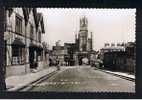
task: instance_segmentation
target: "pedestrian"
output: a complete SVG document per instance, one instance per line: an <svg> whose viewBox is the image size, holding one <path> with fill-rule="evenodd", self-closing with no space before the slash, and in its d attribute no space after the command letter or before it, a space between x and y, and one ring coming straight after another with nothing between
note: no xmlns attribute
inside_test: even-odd
<svg viewBox="0 0 142 100"><path fill-rule="evenodd" d="M57 70L60 70L60 60L57 58L56 64L57 68Z"/></svg>

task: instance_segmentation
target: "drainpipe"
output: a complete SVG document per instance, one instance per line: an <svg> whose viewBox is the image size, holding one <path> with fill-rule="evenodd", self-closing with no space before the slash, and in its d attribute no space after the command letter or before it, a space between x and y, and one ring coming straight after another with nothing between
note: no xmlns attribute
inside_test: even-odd
<svg viewBox="0 0 142 100"><path fill-rule="evenodd" d="M26 34L26 24L25 27L25 47L24 54L25 52L24 56L25 62L24 60L25 66L25 75L27 73L27 69L26 71L27 66L26 61L27 63L26 59L27 60L26 56L27 52L26 50L27 48L26 37L27 39Z"/></svg>
<svg viewBox="0 0 142 100"><path fill-rule="evenodd" d="M25 22L25 51L24 49L25 56L24 54L25 62L25 75L27 72L27 56L26 58L27 54L27 48L28 50L27 41L27 32L26 31L27 27Z"/></svg>

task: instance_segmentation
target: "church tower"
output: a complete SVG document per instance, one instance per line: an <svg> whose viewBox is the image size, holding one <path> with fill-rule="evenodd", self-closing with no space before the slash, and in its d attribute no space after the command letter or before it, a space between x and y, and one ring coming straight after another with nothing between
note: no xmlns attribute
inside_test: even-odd
<svg viewBox="0 0 142 100"><path fill-rule="evenodd" d="M92 31L89 35L91 36L89 37L88 38L87 44L88 42L87 47L87 51L89 51L89 52L93 50L93 36Z"/></svg>
<svg viewBox="0 0 142 100"><path fill-rule="evenodd" d="M81 18L80 21L80 28L78 37L79 39L79 51L87 51L87 42L88 38L87 40L88 36L88 21L86 17L85 16Z"/></svg>

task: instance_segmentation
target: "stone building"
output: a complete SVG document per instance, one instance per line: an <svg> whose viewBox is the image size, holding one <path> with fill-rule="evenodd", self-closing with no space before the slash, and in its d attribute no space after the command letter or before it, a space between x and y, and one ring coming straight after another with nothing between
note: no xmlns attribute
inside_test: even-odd
<svg viewBox="0 0 142 100"><path fill-rule="evenodd" d="M37 9L33 8L7 8L6 11L5 15L6 19L5 26L5 32L4 36L5 44L5 56L6 64L5 62L6 68L6 76L17 75L25 74L26 73L30 72L30 69L42 69L42 64L44 67L44 63L45 57L43 57L43 52L44 52L42 44L42 35L45 33L44 26L43 18L42 14L37 12Z"/></svg>
<svg viewBox="0 0 142 100"><path fill-rule="evenodd" d="M127 57L126 62L126 69L127 71L135 73L136 67L136 42L128 42L126 45L126 53Z"/></svg>
<svg viewBox="0 0 142 100"><path fill-rule="evenodd" d="M91 32L91 36L89 39L88 26L88 21L86 17L84 15L84 17L80 19L80 28L78 36L77 40L78 38L79 50L80 52L87 51L91 51L92 49L92 38L93 36Z"/></svg>
<svg viewBox="0 0 142 100"><path fill-rule="evenodd" d="M68 57L67 55L66 60L69 64L70 65L81 65L83 64L82 60L84 59L88 59L89 63L88 61L88 65L90 62L91 56L96 54L95 53L93 50L93 35L92 31L89 35L88 28L88 20L85 16L81 18L80 21L80 29L78 34L75 34L75 43L65 43L64 45L66 49L67 47L67 51Z"/></svg>
<svg viewBox="0 0 142 100"><path fill-rule="evenodd" d="M50 55L50 59L53 61L50 61L54 63L51 65L56 65L57 61L57 58L59 60L61 65L65 65L65 55L67 55L67 48L66 50L65 46L61 46L59 43L59 41L57 41L55 46L52 47L52 53Z"/></svg>
<svg viewBox="0 0 142 100"><path fill-rule="evenodd" d="M106 47L102 48L100 53L100 57L103 61L104 67L107 68L111 69L116 70L126 71L131 73L135 73L136 57L136 43L134 42L129 42L124 45L120 45L120 44L116 47L110 46L112 47Z"/></svg>
<svg viewBox="0 0 142 100"><path fill-rule="evenodd" d="M82 65L82 61L84 58L90 61L90 56L95 54L95 52L93 50L93 36L92 31L89 35L88 30L88 21L86 17L82 17L80 20L80 29L78 34L75 34L75 43L64 43L64 46L58 46L60 45L53 46L52 51L52 55L51 57L56 59L57 54L62 60L60 60L68 66L78 65Z"/></svg>
<svg viewBox="0 0 142 100"><path fill-rule="evenodd" d="M65 61L67 66L71 66L75 65L75 60L74 56L75 58L75 53L78 49L77 45L75 44L77 43L64 43L64 46L67 51L67 54L65 56Z"/></svg>
<svg viewBox="0 0 142 100"><path fill-rule="evenodd" d="M89 35L88 28L88 20L85 16L81 18L80 21L80 29L78 34L78 38L76 35L76 39L74 40L76 40L76 44L78 47L77 46L78 50L75 52L74 57L76 62L74 63L81 65L82 65L82 59L84 58L88 58L86 59L90 60L90 55L92 54L93 48L93 36L92 31ZM89 36L90 34L90 38Z"/></svg>

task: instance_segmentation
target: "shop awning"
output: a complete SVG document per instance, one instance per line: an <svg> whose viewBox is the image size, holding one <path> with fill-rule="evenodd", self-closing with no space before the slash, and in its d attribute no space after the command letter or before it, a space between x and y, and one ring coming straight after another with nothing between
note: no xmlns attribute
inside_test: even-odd
<svg viewBox="0 0 142 100"><path fill-rule="evenodd" d="M43 47L41 45L37 45L33 43L30 43L29 49L30 48L32 48L38 50L43 50Z"/></svg>
<svg viewBox="0 0 142 100"><path fill-rule="evenodd" d="M43 50L43 49L42 45L38 45L38 50Z"/></svg>
<svg viewBox="0 0 142 100"><path fill-rule="evenodd" d="M37 45L33 43L30 43L29 48L37 48Z"/></svg>
<svg viewBox="0 0 142 100"><path fill-rule="evenodd" d="M25 44L19 39L15 39L13 43L12 42L12 46L21 47L25 47Z"/></svg>

